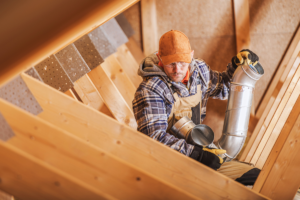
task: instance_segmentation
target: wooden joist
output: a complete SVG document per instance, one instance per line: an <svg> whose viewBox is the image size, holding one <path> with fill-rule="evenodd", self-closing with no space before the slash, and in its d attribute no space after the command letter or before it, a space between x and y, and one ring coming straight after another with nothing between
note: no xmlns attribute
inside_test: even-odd
<svg viewBox="0 0 300 200"><path fill-rule="evenodd" d="M72 98L77 99L75 100L79 100L77 98L71 89L68 90L64 93Z"/></svg>
<svg viewBox="0 0 300 200"><path fill-rule="evenodd" d="M138 0L118 1L103 0L101 1L95 0L79 1L75 2L71 0L59 1L46 0L42 2L38 0L34 0L24 4L16 4L10 1L3 2L1 8L8 10L13 9L18 15L17 17L12 15L3 18L0 25L6 31L1 31L0 43L3 44L1 48L6 50L1 53L0 58L1 67L0 72L0 85L29 68L34 66L48 56L54 53L73 42L85 34L128 8L139 1ZM55 10L55 17L48 17L53 15L53 10ZM21 32L23 37L19 37Z"/></svg>
<svg viewBox="0 0 300 200"><path fill-rule="evenodd" d="M124 44L117 48L117 52L114 55L117 59L121 65L122 68L130 79L134 85L136 89L142 81L142 78L137 74L139 66L130 51L127 47L128 46ZM131 102L133 100L132 98ZM130 42L130 39L129 40Z"/></svg>
<svg viewBox="0 0 300 200"><path fill-rule="evenodd" d="M265 113L269 112L269 110L267 106L270 104L269 101L273 103L276 97L288 75L293 63L297 56L299 51L300 51L300 27L298 27L297 31L281 63L277 70L275 75L272 79L270 84L257 110L256 117L256 118L260 119Z"/></svg>
<svg viewBox="0 0 300 200"><path fill-rule="evenodd" d="M144 54L147 56L153 53L158 50L158 43L159 43L157 27L156 4L156 0L141 0L141 10L142 30L143 46Z"/></svg>
<svg viewBox="0 0 300 200"><path fill-rule="evenodd" d="M130 108L132 108L132 103L136 89L135 85L133 84L127 75L124 70L125 66L128 67L128 64L127 66L123 64L122 66L116 58L114 54L111 55L105 59L104 63L101 64L102 69L104 70L107 75L111 80L119 91L129 107ZM128 70L131 71L137 71L137 69L135 70ZM133 67L131 66L129 65L129 67Z"/></svg>
<svg viewBox="0 0 300 200"><path fill-rule="evenodd" d="M113 115L118 121L126 124L131 127L136 129L138 127L137 126L132 109L129 106L110 78L109 76L101 66L94 68L91 72L87 73L89 77L95 86Z"/></svg>
<svg viewBox="0 0 300 200"><path fill-rule="evenodd" d="M74 88L76 91L78 95L84 104L89 106L113 118L114 118L111 112L105 103L97 89L94 85L90 79L88 75L85 75L82 77L74 83Z"/></svg>
<svg viewBox="0 0 300 200"><path fill-rule="evenodd" d="M293 199L299 187L300 183L300 176L298 172L300 165L299 153L300 149L299 141L300 137L300 106L295 106L291 113L280 134L259 176L254 185L253 190L261 193L267 196L272 199ZM296 105L300 105L300 98L298 97Z"/></svg>
<svg viewBox="0 0 300 200"><path fill-rule="evenodd" d="M34 200L43 199L83 199L108 199L110 195L100 194L92 190L81 181L74 178L33 156L26 153L22 150L6 143L0 140L0 154L1 158L0 167L0 172L1 182L0 186L1 190L5 191L20 199L30 199Z"/></svg>
<svg viewBox="0 0 300 200"><path fill-rule="evenodd" d="M36 158L42 163L51 166L76 180L76 182L81 182L82 186L90 190L91 194L87 195L86 199L94 193L100 198L117 199L171 199L177 198L182 199L195 199L196 197L189 194L181 188L177 188L165 182L161 181L158 177L154 178L150 173L143 171L135 166L120 159L102 150L100 146L96 147L67 132L60 129L39 118L28 113L0 99L0 111L16 135L4 143L4 146L13 147L23 151ZM15 120L16 115L22 120ZM22 168L22 165L18 165L18 168ZM33 167L33 172L37 173ZM45 178L45 181L49 179Z"/></svg>
<svg viewBox="0 0 300 200"><path fill-rule="evenodd" d="M300 68L298 67L300 62L300 55L296 54L299 56L294 60L289 62L293 62L290 70L286 79L283 83L279 92L274 101L270 101L265 109L269 111L265 112L263 116L259 120L245 149L240 159L240 160L248 162L255 162L252 164L256 164L258 158L261 153L263 148L269 137L271 132L276 124L280 115L288 100L295 87L300 75ZM258 150L258 145L260 147ZM276 130L279 131L281 130Z"/></svg>
<svg viewBox="0 0 300 200"><path fill-rule="evenodd" d="M23 73L22 76L29 88L43 108L44 112L39 115L40 118L44 119L62 129L69 132L101 149L106 153L112 154L120 159L125 161L142 170L150 173L161 180L185 191L196 198L203 199L222 199L226 198L239 199L265 199L262 196L235 182L229 178L193 160L146 136L129 127L125 126L101 113L69 98L50 87L43 84Z"/></svg>

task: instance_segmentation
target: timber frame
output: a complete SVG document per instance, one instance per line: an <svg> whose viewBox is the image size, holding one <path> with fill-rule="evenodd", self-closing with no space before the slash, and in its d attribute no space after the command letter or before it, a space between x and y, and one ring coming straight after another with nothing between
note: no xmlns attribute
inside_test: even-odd
<svg viewBox="0 0 300 200"><path fill-rule="evenodd" d="M6 67L0 68L0 189L20 199L269 199L292 198L300 184L300 176L293 173L300 167L300 160L296 153L300 150L299 140L300 112L300 84L300 31L298 30L282 64L272 84L262 103L267 109L259 108L257 113L252 112L252 117L255 121L252 136L239 159L253 164L263 169L252 190L196 161L183 155L137 131L137 125L132 108L132 101L135 92L142 80L136 73L140 61L148 54L158 49L155 0L141 0L144 50L143 53L131 36L125 30L129 23L115 26L127 42L114 47L115 51L103 56L100 51L94 48L100 62L83 73L75 80L70 80L64 92L59 91L62 85L57 85L56 89L44 83L40 76L43 70L36 70L36 66L49 57L54 58L56 54L70 45L77 51L75 42L84 37L135 4L139 0L109 1L90 0L74 2L70 0L56 2L47 0L41 4L38 0L33 0L28 5L20 4L15 8L24 19L8 18L7 23L25 24L30 27L19 26L19 30L8 30L1 33L0 42L7 51L0 57L0 62ZM237 51L250 45L249 23L249 0L238 1L234 0ZM41 22L37 10L48 12L48 8L57 9L57 16ZM27 95L23 96L18 87L2 91L5 86L17 79ZM25 29L25 35L10 44L4 42ZM24 9L31 10L35 21L29 24ZM29 101L40 112L30 112L30 108L26 109ZM107 36L106 41L109 46L117 43ZM78 51L78 56L87 67L85 57ZM17 95L13 102L7 97L11 94ZM119 16L118 24L124 22L124 16ZM61 72L66 71L58 60ZM36 74L25 73L29 69ZM289 188L284 187L285 182L289 184ZM14 5L7 2L8 8ZM283 183L281 177L285 179Z"/></svg>

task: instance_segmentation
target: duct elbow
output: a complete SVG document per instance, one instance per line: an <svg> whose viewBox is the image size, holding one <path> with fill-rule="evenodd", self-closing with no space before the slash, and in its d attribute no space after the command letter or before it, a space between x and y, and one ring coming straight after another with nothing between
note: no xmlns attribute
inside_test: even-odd
<svg viewBox="0 0 300 200"><path fill-rule="evenodd" d="M259 63L254 66L250 65L242 65L237 68L233 76L232 81L230 85L229 96L225 116L223 129L221 138L218 142L218 148L227 150L223 156L227 162L235 158L243 147L247 134L250 116L253 95L255 84L260 78L264 73L264 71L260 63Z"/></svg>

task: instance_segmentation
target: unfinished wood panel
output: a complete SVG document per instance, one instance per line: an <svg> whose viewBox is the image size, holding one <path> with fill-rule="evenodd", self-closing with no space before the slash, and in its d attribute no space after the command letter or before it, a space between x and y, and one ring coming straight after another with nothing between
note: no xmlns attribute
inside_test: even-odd
<svg viewBox="0 0 300 200"><path fill-rule="evenodd" d="M294 36L293 40L288 49L280 65L276 71L276 73L274 77L273 77L269 86L266 93L265 94L262 101L259 106L257 110L256 116L257 118L261 118L263 114L264 113L269 111L266 108L268 104L269 101L275 102L273 101L280 90L282 85L281 82L284 82L288 74L287 72L289 72L292 66L293 59L294 60L295 60L300 50L300 29L298 26L298 29L295 36Z"/></svg>
<svg viewBox="0 0 300 200"><path fill-rule="evenodd" d="M298 115L297 119L284 144L282 148L279 153L275 163L270 171L268 176L260 190L260 194L261 193L267 196L272 199L278 200L285 199L293 199L299 188L300 182L300 173L299 175L300 159L299 155L300 147L299 143L300 135L300 115ZM255 191L259 189L255 187ZM277 153L273 151L272 153Z"/></svg>
<svg viewBox="0 0 300 200"><path fill-rule="evenodd" d="M286 92L277 108L275 110L275 114L273 115L269 125L268 125L263 137L259 145L256 150L256 151L251 160L252 163L256 163L256 167L262 168L262 167L278 136L287 118L295 104L296 101L300 93L300 83L299 79L300 73L300 66L298 62L298 69L295 75L295 76Z"/></svg>
<svg viewBox="0 0 300 200"><path fill-rule="evenodd" d="M76 100L79 100L77 98L71 89L70 89L66 91L65 94L70 97Z"/></svg>
<svg viewBox="0 0 300 200"><path fill-rule="evenodd" d="M158 41L159 43L157 28L156 4L156 0L141 0L141 13L142 25L142 29L143 47L144 53L146 56L156 51L158 51Z"/></svg>
<svg viewBox="0 0 300 200"><path fill-rule="evenodd" d="M1 158L0 167L0 173L1 181L0 188L3 190L8 192L13 195L18 199L29 199L36 200L43 199L47 200L62 199L76 199L80 200L85 199L105 199L110 198L106 195L102 196L90 190L80 181L79 181L48 164L40 161L39 159L32 156L17 148L7 144L7 143L0 141L0 154Z"/></svg>
<svg viewBox="0 0 300 200"><path fill-rule="evenodd" d="M0 200L14 200L14 197L2 191L0 191Z"/></svg>
<svg viewBox="0 0 300 200"><path fill-rule="evenodd" d="M274 164L276 161L284 145L287 140L292 129L295 124L298 117L300 113L300 106L295 106L291 112L274 146L265 164L260 173L259 177L256 181L253 189L259 192L267 179L270 173L270 172L274 166ZM297 102L294 104L299 105L300 103L300 99L298 96Z"/></svg>
<svg viewBox="0 0 300 200"><path fill-rule="evenodd" d="M279 92L274 101L274 102L270 101L266 107L269 111L270 112L265 112L264 114L259 120L245 149L245 150L242 155L240 160L248 162L250 162L264 135L271 121L273 116L276 111L288 88L291 88L288 90L292 91L292 90L295 85L300 74L300 69L298 69L298 66L300 62L300 55L295 61L292 68L291 69Z"/></svg>
<svg viewBox="0 0 300 200"><path fill-rule="evenodd" d="M114 118L111 112L105 103L101 96L92 82L88 76L89 75L85 75L75 82L74 83L74 88L77 93L84 104L89 106L113 118Z"/></svg>
<svg viewBox="0 0 300 200"><path fill-rule="evenodd" d="M117 59L121 65L121 66L124 71L128 76L134 85L136 89L142 81L142 78L137 74L139 66L137 62L135 60L131 53L125 44L117 48L117 52L114 55Z"/></svg>
<svg viewBox="0 0 300 200"><path fill-rule="evenodd" d="M38 84L36 80L23 73L22 77L45 111L38 116L73 134L108 152L129 163L146 171L151 172L151 174L188 192L193 195L203 199L222 199L226 198L237 199L265 199L257 193L252 193L252 191L219 173L185 156L158 142L154 141L149 137L126 126L98 112L68 98L46 85Z"/></svg>
<svg viewBox="0 0 300 200"><path fill-rule="evenodd" d="M100 94L113 115L118 121L126 124L131 127L137 130L137 126L132 109L129 106L108 75L102 67L103 66L98 66L90 72L89 71L88 75Z"/></svg>
<svg viewBox="0 0 300 200"><path fill-rule="evenodd" d="M15 136L4 144L8 146L13 146L60 170L85 184L86 187L101 197L111 199L172 199L176 198L183 199L195 199L196 197L189 194L183 190L170 185L169 183L163 182L158 178L155 178L147 172L142 171L133 165L125 162L108 153L102 151L101 147L95 147L65 131L54 126L37 117L25 112L0 99L0 111L14 131ZM22 122L15 120L15 116L19 116Z"/></svg>
<svg viewBox="0 0 300 200"><path fill-rule="evenodd" d="M126 102L129 107L132 108L132 102L134 98L134 95L136 91L136 88L133 83L127 75L127 69L131 67L127 65L126 68L123 64L121 67L121 65L114 55L113 54L111 55L105 59L105 62L101 64L102 69L103 69L122 95Z"/></svg>
<svg viewBox="0 0 300 200"><path fill-rule="evenodd" d="M50 55L65 47L92 30L125 10L139 1L138 0L118 1L103 0L101 1L96 0L78 1L75 2L71 0L59 1L46 0L46 1L33 0L28 3L15 4L15 2L9 1L3 2L0 9L2 16L0 23L2 28L0 40L2 45L2 49L6 49L1 53L0 62L3 67L0 70L0 85L23 71L37 64ZM55 17L48 17L53 15L53 11L55 11ZM19 36L22 32L22 37Z"/></svg>
<svg viewBox="0 0 300 200"><path fill-rule="evenodd" d="M145 57L145 55L141 49L138 45L136 41L135 41L133 37L128 38L129 41L126 44L127 48L128 48L132 55L135 59L138 64L140 64Z"/></svg>
<svg viewBox="0 0 300 200"><path fill-rule="evenodd" d="M233 2L234 8L235 26L236 40L237 52L241 51L243 49L249 49L250 43L250 28L249 9L249 4L248 0L234 0Z"/></svg>

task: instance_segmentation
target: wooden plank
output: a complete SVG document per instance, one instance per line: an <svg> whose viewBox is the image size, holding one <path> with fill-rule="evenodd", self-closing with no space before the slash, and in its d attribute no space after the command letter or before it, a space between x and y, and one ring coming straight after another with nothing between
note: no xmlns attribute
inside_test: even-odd
<svg viewBox="0 0 300 200"><path fill-rule="evenodd" d="M0 166L0 172L1 180L0 189L6 191L13 195L18 199L29 199L36 200L43 199L47 200L62 199L79 199L77 200L86 199L99 199L110 198L106 195L102 196L90 190L82 182L71 177L50 165L40 161L39 159L32 156L17 148L0 141L0 155L1 159Z"/></svg>
<svg viewBox="0 0 300 200"><path fill-rule="evenodd" d="M275 142L287 118L295 104L296 101L300 93L300 83L299 79L300 73L300 65L298 62L298 69L295 75L295 79L293 80L292 81L277 109L265 132L263 137L256 151L251 160L251 163L256 163L257 168L262 168L265 161Z"/></svg>
<svg viewBox="0 0 300 200"><path fill-rule="evenodd" d="M260 190L261 193L271 198L276 200L287 199L294 199L295 194L296 194L300 184L300 172L299 174L300 160L299 154L300 148L299 140L300 138L300 115L298 115L297 119L292 129L289 133L289 135L281 149L279 153L272 151L272 153L278 154L276 161L272 167L267 178L264 183L262 187L260 188L255 187L255 190L261 189Z"/></svg>
<svg viewBox="0 0 300 200"><path fill-rule="evenodd" d="M269 175L278 157L278 156L287 140L292 129L295 124L298 117L300 113L300 106L295 106L291 112L291 113L284 126L269 156L258 178L255 183L254 187L253 188L254 190L259 192L263 186ZM298 97L296 104L296 105L300 105L300 98Z"/></svg>
<svg viewBox="0 0 300 200"><path fill-rule="evenodd" d="M142 78L137 74L139 66L137 62L135 60L131 53L125 44L123 44L117 48L117 52L114 54L117 59L121 65L122 68L127 75L130 79L134 85L136 89L142 81Z"/></svg>
<svg viewBox="0 0 300 200"><path fill-rule="evenodd" d="M293 61L295 60L300 50L300 27L298 27L298 29L291 43L288 48L287 52L285 53L284 57L277 70L275 75L272 79L271 83L268 88L257 110L256 116L257 118L261 118L264 112L268 112L268 110L266 110L266 106L267 106L269 101L273 101L274 97L274 93L278 94L282 85L277 83L284 82L292 66Z"/></svg>
<svg viewBox="0 0 300 200"><path fill-rule="evenodd" d="M76 100L79 100L77 98L71 89L70 89L66 91L65 94L70 97Z"/></svg>
<svg viewBox="0 0 300 200"><path fill-rule="evenodd" d="M135 59L138 64L140 64L145 57L145 55L142 50L141 47L139 47L137 43L134 39L135 38L131 37L127 39L129 40L126 44L127 48L128 48L132 55Z"/></svg>
<svg viewBox="0 0 300 200"><path fill-rule="evenodd" d="M103 151L101 147L96 147L65 131L50 124L36 116L34 116L0 99L0 110L2 114L15 133L15 136L6 142L5 145L15 147L35 157L41 161L50 165L60 170L85 184L87 188L98 194L100 198L117 199L172 199L176 198L181 199L197 199L197 197L191 195L180 188L175 187L154 177L147 172L141 170L129 163L127 163L108 153ZM15 120L16 115L22 120Z"/></svg>
<svg viewBox="0 0 300 200"><path fill-rule="evenodd" d="M234 0L233 2L234 8L235 26L236 40L237 52L241 51L243 49L249 49L250 43L250 29L249 8L249 4L248 0Z"/></svg>
<svg viewBox="0 0 300 200"><path fill-rule="evenodd" d="M100 94L108 107L115 118L117 120L137 130L137 126L132 109L129 107L125 100L112 81L108 75L102 67L103 66L98 66L88 73L88 75Z"/></svg>
<svg viewBox="0 0 300 200"><path fill-rule="evenodd" d="M114 84L123 97L129 107L132 108L132 102L134 98L134 95L136 91L136 88L133 83L130 79L125 72L126 72L124 65L121 66L120 64L114 55L111 55L105 59L104 63L101 64L102 69L103 69Z"/></svg>
<svg viewBox="0 0 300 200"><path fill-rule="evenodd" d="M14 200L14 197L2 191L0 191L0 200Z"/></svg>
<svg viewBox="0 0 300 200"><path fill-rule="evenodd" d="M250 162L260 142L263 137L266 130L276 110L288 88L290 85L292 89L296 83L299 76L300 71L299 70L297 70L300 61L300 56L298 57L297 57L288 75L286 80L283 84L279 92L274 101L270 101L265 109L270 111L268 112L264 112L263 116L260 118L245 149L245 150L242 155L240 160L247 162ZM292 85L289 84L291 83Z"/></svg>
<svg viewBox="0 0 300 200"><path fill-rule="evenodd" d="M250 47L250 23L249 4L248 0L235 0L233 1L234 9L234 14L235 20L234 18L235 25L236 45L237 52L239 52L244 49L249 49ZM255 111L254 94L253 94L251 110L251 115L255 116Z"/></svg>
<svg viewBox="0 0 300 200"><path fill-rule="evenodd" d="M3 28L1 32L0 43L5 51L1 52L0 59L1 66L6 66L0 68L0 85L29 68L36 65L48 56L54 53L73 42L84 35L125 10L139 1L138 0L116 1L104 0L100 1L96 0L78 1L75 2L71 0L59 1L46 0L42 2L38 0L33 0L27 3L16 4L10 0L2 3L0 10L3 14L0 23ZM13 15L11 11L18 13L18 16ZM53 15L53 10L55 10L55 17L48 17ZM22 32L22 37L19 36Z"/></svg>
<svg viewBox="0 0 300 200"><path fill-rule="evenodd" d="M98 147L99 146L105 151L139 168L149 172L153 175L186 191L193 195L203 199L258 199L265 198L256 193L252 193L252 191L229 178L185 156L158 142L154 141L147 136L129 127L125 126L101 113L87 107L66 97L48 86L40 84L34 79L22 73L24 80L45 111L38 116L55 125Z"/></svg>
<svg viewBox="0 0 300 200"><path fill-rule="evenodd" d="M157 27L156 3L156 1L154 0L141 0L141 10L142 30L143 46L144 54L147 56L153 53L158 50L158 45L159 41Z"/></svg>
<svg viewBox="0 0 300 200"><path fill-rule="evenodd" d="M101 96L92 82L88 76L89 75L85 75L82 77L74 83L74 88L77 93L84 104L89 106L113 118L114 118L111 112L105 103Z"/></svg>

